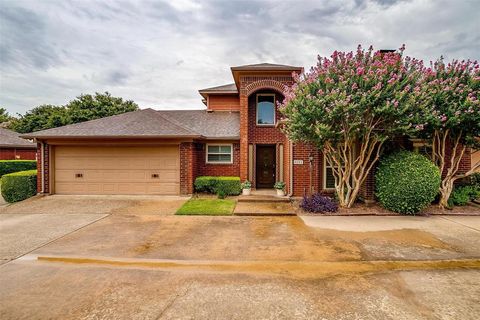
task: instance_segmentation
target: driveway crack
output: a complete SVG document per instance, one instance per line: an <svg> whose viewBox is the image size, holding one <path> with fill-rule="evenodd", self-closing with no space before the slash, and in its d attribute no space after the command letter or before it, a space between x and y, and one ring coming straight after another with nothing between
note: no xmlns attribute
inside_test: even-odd
<svg viewBox="0 0 480 320"><path fill-rule="evenodd" d="M480 229L475 228L459 222L457 221L455 221L446 217L441 217L441 218L451 222L465 227L471 229L475 231L480 232Z"/></svg>
<svg viewBox="0 0 480 320"><path fill-rule="evenodd" d="M189 283L191 284L188 284L184 291L175 295L175 296L165 307L160 313L156 319L157 320L161 319L165 314L178 299L185 296L188 292L193 284L193 282Z"/></svg>

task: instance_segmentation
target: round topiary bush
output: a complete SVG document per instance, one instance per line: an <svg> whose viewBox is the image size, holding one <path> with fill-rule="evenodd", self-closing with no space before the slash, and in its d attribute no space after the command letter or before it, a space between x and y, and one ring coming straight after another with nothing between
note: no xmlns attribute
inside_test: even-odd
<svg viewBox="0 0 480 320"><path fill-rule="evenodd" d="M402 151L390 155L382 159L377 169L376 177L376 195L380 203L387 209L396 212L406 214L414 214L426 208L435 198L438 193L441 180L439 169L428 159L424 156L419 154L406 151Z"/></svg>

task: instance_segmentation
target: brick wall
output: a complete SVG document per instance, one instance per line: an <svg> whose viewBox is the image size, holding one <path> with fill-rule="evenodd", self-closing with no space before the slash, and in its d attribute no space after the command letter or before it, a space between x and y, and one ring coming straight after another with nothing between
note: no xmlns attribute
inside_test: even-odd
<svg viewBox="0 0 480 320"><path fill-rule="evenodd" d="M180 194L184 195L193 193L193 181L196 168L195 166L194 143L192 142L182 142L179 147L180 151Z"/></svg>
<svg viewBox="0 0 480 320"><path fill-rule="evenodd" d="M317 148L306 144L294 144L293 151L293 160L302 160L304 164L293 164L293 196L302 196L306 194L310 194L310 186L313 193L321 191L323 184L322 185L323 177L323 159L322 155ZM309 160L309 156L313 156L312 166L310 166Z"/></svg>
<svg viewBox="0 0 480 320"><path fill-rule="evenodd" d="M247 179L248 175L248 145L252 143L265 144L277 144L277 164L278 162L278 144L282 143L284 146L284 151L287 147L287 141L284 135L276 128L255 127L256 115L256 111L255 107L256 99L255 93L259 92L273 92L278 95L277 99L283 99L282 93L285 89L285 87L293 84L293 79L290 73L285 73L270 75L251 75L247 74L241 75L239 79L240 83L240 130L241 134L240 145L240 176L242 181ZM288 158L284 156L284 178L288 169ZM281 116L277 111L277 120ZM279 169L277 166L277 176ZM255 180L252 185L255 186ZM253 177L256 176L254 171Z"/></svg>
<svg viewBox="0 0 480 320"><path fill-rule="evenodd" d="M218 142L220 143L233 143L233 164L212 164L206 163L206 143L200 142L195 143L195 157L194 155L195 161L194 165L195 167L195 173L194 177L201 176L239 176L240 172L240 144L238 141L232 142ZM216 142L208 142L214 144Z"/></svg>
<svg viewBox="0 0 480 320"><path fill-rule="evenodd" d="M35 160L36 158L36 149L31 149L11 148L0 148L0 160Z"/></svg>
<svg viewBox="0 0 480 320"><path fill-rule="evenodd" d="M219 111L238 111L240 108L240 100L238 96L239 95L209 95L208 100L208 104L207 108L208 110Z"/></svg>
<svg viewBox="0 0 480 320"><path fill-rule="evenodd" d="M43 156L44 161L42 163L42 150L41 143L37 143L37 149L36 153L37 161L37 192L40 193L42 192L42 175L44 178L44 188L43 193L49 193L50 189L49 172L49 148L48 144L44 143L44 158Z"/></svg>

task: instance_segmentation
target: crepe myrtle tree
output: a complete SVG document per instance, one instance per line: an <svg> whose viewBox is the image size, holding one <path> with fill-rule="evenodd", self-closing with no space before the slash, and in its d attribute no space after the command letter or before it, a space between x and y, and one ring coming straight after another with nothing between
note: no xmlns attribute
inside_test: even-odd
<svg viewBox="0 0 480 320"><path fill-rule="evenodd" d="M403 56L404 46L396 52L383 53L379 51L374 52L372 47L365 51L360 45L356 52L334 52L330 58L319 56L317 65L304 75L294 76L295 84L286 90L284 102L279 106L283 116L283 130L293 141L311 143L321 149L333 171L336 193L341 207L351 207L357 198L361 186L379 158L384 142L396 134L404 134L412 130L412 126L402 119L409 115L414 105L418 90L417 86L423 66L421 61Z"/></svg>
<svg viewBox="0 0 480 320"><path fill-rule="evenodd" d="M440 197L439 207L444 208L448 207L448 200L453 189L455 181L480 171L480 162L473 163L471 169L464 173L459 173L460 162L468 148L480 149L480 67L477 61L461 61L455 60L445 65L442 58L424 70L424 76L420 89L422 97L422 101L414 114L416 123L415 127L418 131L417 136L430 139L432 148L432 160L439 168L443 175L440 188Z"/></svg>

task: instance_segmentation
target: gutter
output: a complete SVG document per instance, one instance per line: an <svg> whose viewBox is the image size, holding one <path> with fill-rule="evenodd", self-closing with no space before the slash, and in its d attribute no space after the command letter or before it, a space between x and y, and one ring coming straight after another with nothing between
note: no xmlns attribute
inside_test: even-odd
<svg viewBox="0 0 480 320"><path fill-rule="evenodd" d="M143 136L139 135L117 135L103 136L105 135L88 136L76 135L78 136L68 135L51 135L53 136L22 135L21 137L25 138L34 139L167 139L190 138L202 138L202 135L162 135L164 136L146 135Z"/></svg>

